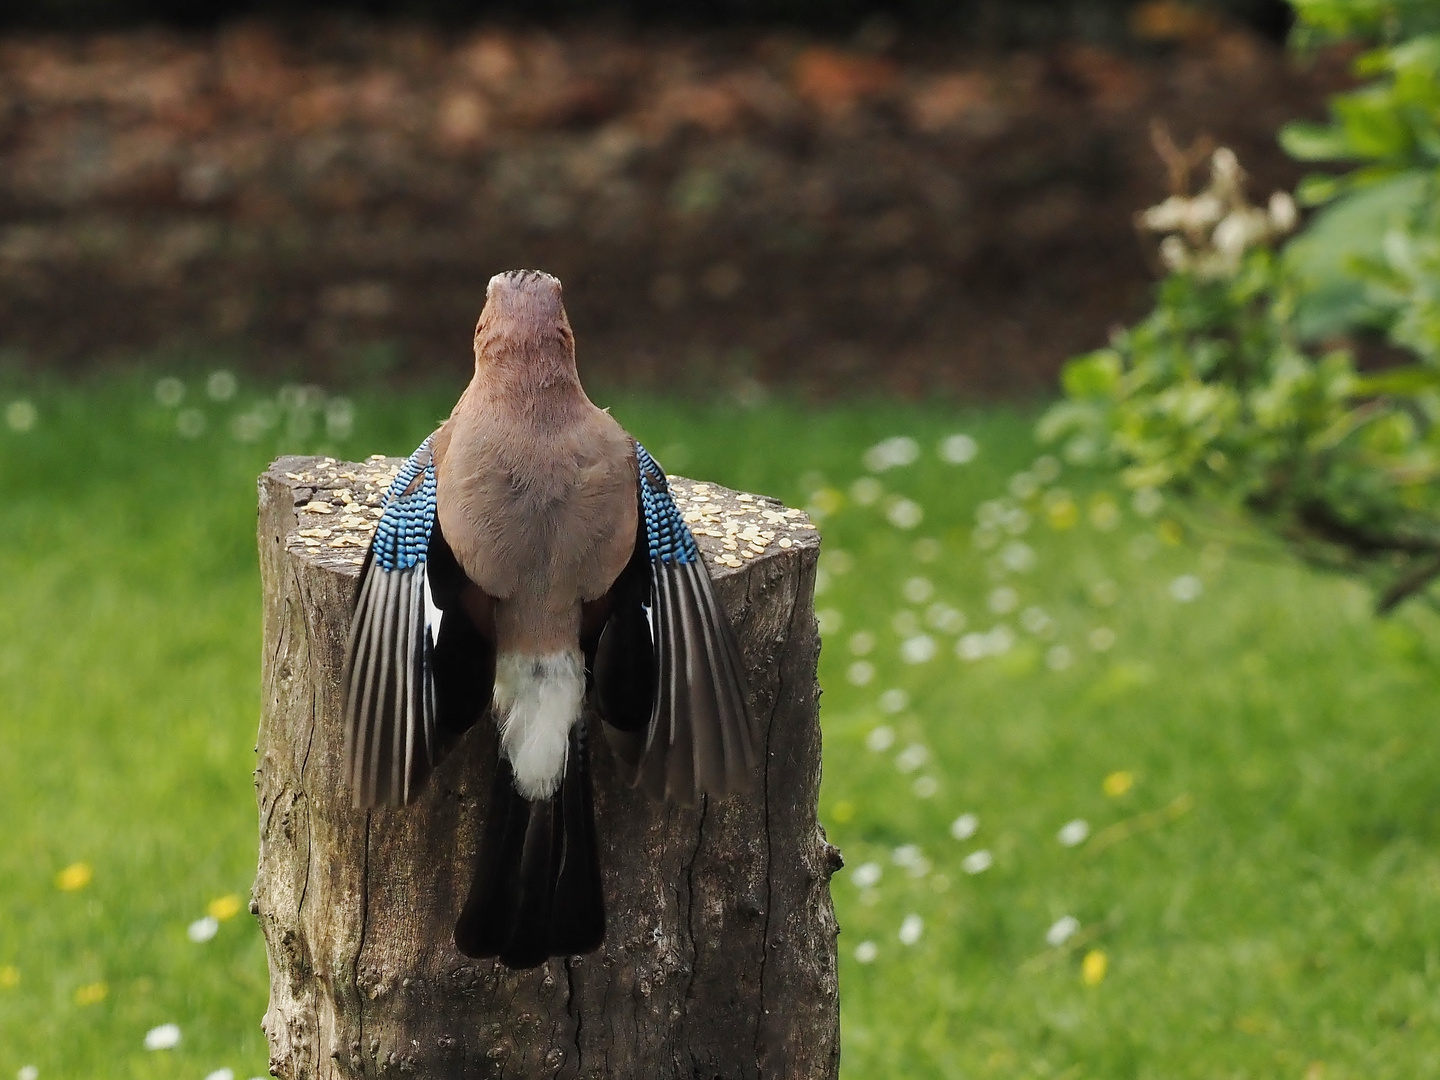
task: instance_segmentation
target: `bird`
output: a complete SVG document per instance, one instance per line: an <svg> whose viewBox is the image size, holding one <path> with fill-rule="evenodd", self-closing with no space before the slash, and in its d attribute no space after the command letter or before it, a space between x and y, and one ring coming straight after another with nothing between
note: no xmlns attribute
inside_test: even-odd
<svg viewBox="0 0 1440 1080"><path fill-rule="evenodd" d="M404 462L390 486L359 575L345 671L344 780L356 809L404 806L419 797L429 776L469 729L488 714L498 729L498 759L470 889L453 931L458 951L520 969L598 949L605 936L605 910L589 764L596 717L622 778L653 798L689 807L753 790L761 740L737 643L663 468L612 416L589 400L578 378L574 339L557 277L524 269L492 277L474 335L474 374L448 417Z"/></svg>

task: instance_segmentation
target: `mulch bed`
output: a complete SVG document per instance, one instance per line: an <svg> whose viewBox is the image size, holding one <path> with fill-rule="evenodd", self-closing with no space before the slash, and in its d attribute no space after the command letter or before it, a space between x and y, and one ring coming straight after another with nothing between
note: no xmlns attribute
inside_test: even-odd
<svg viewBox="0 0 1440 1080"><path fill-rule="evenodd" d="M154 32L98 36L0 38L0 344L23 363L75 370L157 350L218 350L246 369L326 381L463 374L486 280L500 268L541 267L561 276L588 379L693 391L782 387L820 398L868 392L977 398L1045 390L1065 357L1103 342L1109 326L1145 310L1152 273L1131 216L1166 193L1165 172L1151 145L1151 121L1162 120L1182 144L1204 133L1237 149L1259 197L1300 175L1273 143L1280 122L1323 113L1323 96L1343 81L1341 57L1303 66L1243 29L1205 23L1117 52L1079 43L1040 51L977 51L943 39L837 44L792 35L493 28L449 36L414 26L330 24L299 29L247 23L197 37Z"/></svg>

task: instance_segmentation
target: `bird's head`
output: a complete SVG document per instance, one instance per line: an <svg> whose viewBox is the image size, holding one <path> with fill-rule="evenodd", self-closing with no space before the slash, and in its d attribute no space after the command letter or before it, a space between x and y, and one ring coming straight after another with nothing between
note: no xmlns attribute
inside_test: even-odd
<svg viewBox="0 0 1440 1080"><path fill-rule="evenodd" d="M549 381L554 375L574 374L574 338L563 303L561 282L556 278L542 271L519 270L500 273L491 278L487 288L486 301L475 330L475 360L481 368L499 366L529 372L539 379Z"/></svg>

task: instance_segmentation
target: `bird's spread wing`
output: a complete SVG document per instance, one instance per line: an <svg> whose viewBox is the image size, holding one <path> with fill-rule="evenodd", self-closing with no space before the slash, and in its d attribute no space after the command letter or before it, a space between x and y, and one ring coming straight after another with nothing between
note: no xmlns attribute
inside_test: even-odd
<svg viewBox="0 0 1440 1080"><path fill-rule="evenodd" d="M632 769L634 782L653 797L694 806L701 794L722 797L749 789L759 760L759 733L747 700L743 669L734 635L717 599L695 540L673 500L663 469L638 443L640 527L634 559L616 584L611 614L597 648L594 671L600 709L611 729L611 741L620 759Z"/></svg>
<svg viewBox="0 0 1440 1080"><path fill-rule="evenodd" d="M436 485L430 438L404 463L391 487L362 569L350 637L346 677L347 699L344 753L346 779L357 807L411 802L438 757L434 657L441 615L432 598L427 573L436 516Z"/></svg>

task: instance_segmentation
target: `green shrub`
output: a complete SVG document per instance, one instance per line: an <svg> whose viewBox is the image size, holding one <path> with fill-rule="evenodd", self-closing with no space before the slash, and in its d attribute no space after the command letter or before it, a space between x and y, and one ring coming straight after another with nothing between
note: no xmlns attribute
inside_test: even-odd
<svg viewBox="0 0 1440 1080"><path fill-rule="evenodd" d="M1293 203L1279 192L1264 211L1246 202L1233 154L1217 150L1209 187L1194 196L1177 195L1140 216L1141 227L1163 236L1158 251L1170 274L1160 283L1155 310L1100 351L1070 362L1063 377L1067 398L1041 422L1042 437L1063 443L1071 460L1118 463L1129 485L1195 496L1259 522L1310 562L1362 575L1382 588L1382 610L1424 589L1440 572L1440 134L1440 10L1432 3L1374 0L1297 0L1297 46L1356 39L1374 45L1354 62L1365 83L1332 99L1329 124L1290 124L1280 134L1285 149L1301 160L1342 163L1346 171L1308 177L1296 192L1301 203L1320 207L1303 231L1278 252L1272 247L1293 222ZM1372 374L1358 371L1352 346L1366 335L1386 338L1405 362Z"/></svg>

